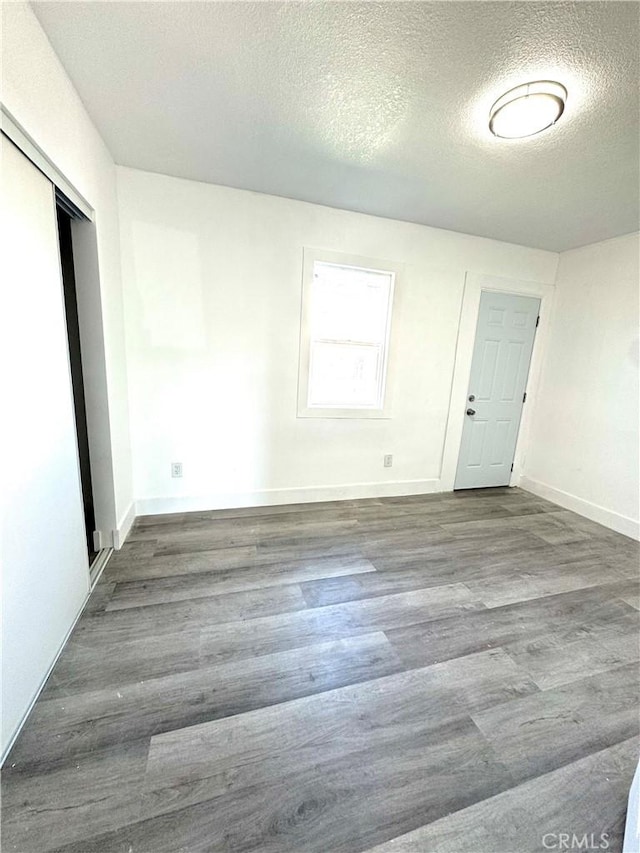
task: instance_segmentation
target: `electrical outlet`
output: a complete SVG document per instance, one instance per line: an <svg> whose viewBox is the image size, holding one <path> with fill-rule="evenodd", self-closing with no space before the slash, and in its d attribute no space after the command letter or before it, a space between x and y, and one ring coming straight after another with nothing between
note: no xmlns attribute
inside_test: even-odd
<svg viewBox="0 0 640 853"><path fill-rule="evenodd" d="M384 456L384 467L392 467L393 463L393 455L389 454Z"/></svg>
<svg viewBox="0 0 640 853"><path fill-rule="evenodd" d="M172 478L181 478L183 475L183 466L181 462L175 462L171 464L171 474Z"/></svg>

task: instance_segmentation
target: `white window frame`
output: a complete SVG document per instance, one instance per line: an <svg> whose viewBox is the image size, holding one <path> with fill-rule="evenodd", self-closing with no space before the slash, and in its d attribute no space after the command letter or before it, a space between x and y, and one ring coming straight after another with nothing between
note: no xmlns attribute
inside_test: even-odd
<svg viewBox="0 0 640 853"><path fill-rule="evenodd" d="M303 252L303 273L298 385L298 401L297 416L301 418L354 419L387 419L392 417L392 390L396 360L399 296L402 286L403 265L390 261L341 253L333 251L305 248ZM394 277L390 309L390 319L388 327L385 364L383 368L383 405L379 408L332 408L308 407L310 355L311 347L311 294L314 266L316 262L356 268L385 273L392 273Z"/></svg>

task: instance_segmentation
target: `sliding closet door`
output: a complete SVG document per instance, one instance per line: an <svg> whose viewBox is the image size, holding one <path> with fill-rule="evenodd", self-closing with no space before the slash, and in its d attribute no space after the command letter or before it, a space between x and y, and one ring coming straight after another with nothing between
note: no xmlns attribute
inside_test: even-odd
<svg viewBox="0 0 640 853"><path fill-rule="evenodd" d="M3 659L2 664L2 751L6 748L35 695L88 592L89 580L60 265L53 184L11 143L2 136L1 267L1 325L2 475L3 505L2 560Z"/></svg>

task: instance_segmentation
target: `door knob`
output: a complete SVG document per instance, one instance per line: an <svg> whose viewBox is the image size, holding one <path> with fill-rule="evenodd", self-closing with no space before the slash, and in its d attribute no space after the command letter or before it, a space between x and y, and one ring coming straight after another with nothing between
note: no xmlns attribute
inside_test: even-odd
<svg viewBox="0 0 640 853"><path fill-rule="evenodd" d="M476 411L474 410L475 409L469 408L466 410L466 414L470 416L472 416L476 414Z"/></svg>

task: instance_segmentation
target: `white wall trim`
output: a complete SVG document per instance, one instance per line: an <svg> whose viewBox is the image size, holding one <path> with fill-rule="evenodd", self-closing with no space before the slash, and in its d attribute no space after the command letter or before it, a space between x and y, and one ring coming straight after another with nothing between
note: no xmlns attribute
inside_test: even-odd
<svg viewBox="0 0 640 853"><path fill-rule="evenodd" d="M628 537L638 540L640 539L640 522L574 495L522 475L519 484L520 488L537 495L609 528Z"/></svg>
<svg viewBox="0 0 640 853"><path fill-rule="evenodd" d="M391 419L393 412L393 398L394 380L397 369L399 342L399 318L401 310L402 291L405 287L405 264L394 261L321 249L305 247L303 251L303 261L298 379L297 418L348 419ZM327 408L310 408L307 404L309 383L310 361L312 288L315 262L321 262L393 274L393 278L387 335L382 393L383 401L382 408L371 409Z"/></svg>
<svg viewBox="0 0 640 853"><path fill-rule="evenodd" d="M455 359L440 476L442 491L453 491L464 422L464 416L480 301L482 291L497 291L540 298L540 325L536 334L527 385L527 400L524 406L514 458L514 466L510 485L517 485L523 467L532 413L537 395L556 285L527 281L523 281L467 272L462 298Z"/></svg>
<svg viewBox="0 0 640 853"><path fill-rule="evenodd" d="M100 549L100 550L90 567L90 587L92 590L101 575L114 549L111 547L106 547Z"/></svg>
<svg viewBox="0 0 640 853"><path fill-rule="evenodd" d="M426 479L383 482L355 483L339 485L327 485L273 489L239 493L227 493L197 496L188 496L142 499L135 502L136 515L145 515L251 507L342 500L435 493L441 491L439 479Z"/></svg>
<svg viewBox="0 0 640 853"><path fill-rule="evenodd" d="M30 714L65 647L76 625L83 613L89 599L113 551L112 549L105 549L104 556L100 561L100 565L93 578L89 589L72 623L64 637L32 699L10 738L0 758L0 767L2 767L17 739Z"/></svg>
<svg viewBox="0 0 640 853"><path fill-rule="evenodd" d="M119 550L123 545L128 534L129 533L137 515L136 509L136 505L132 502L119 523L117 529L112 531L113 547L114 549Z"/></svg>
<svg viewBox="0 0 640 853"><path fill-rule="evenodd" d="M62 191L65 196L91 221L94 217L93 209L87 200L81 195L36 142L4 105L0 105L0 119L2 131L22 152L52 183Z"/></svg>

